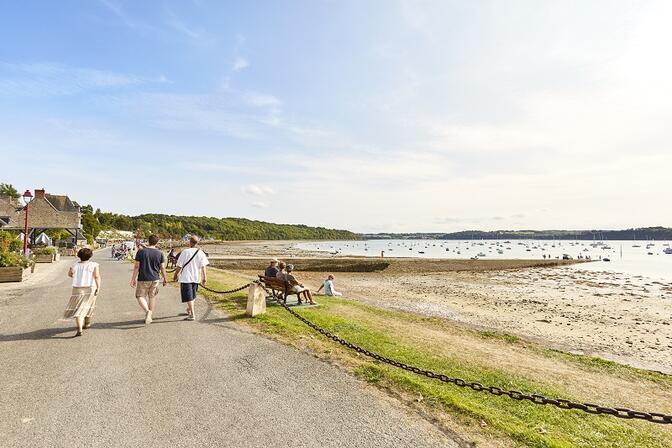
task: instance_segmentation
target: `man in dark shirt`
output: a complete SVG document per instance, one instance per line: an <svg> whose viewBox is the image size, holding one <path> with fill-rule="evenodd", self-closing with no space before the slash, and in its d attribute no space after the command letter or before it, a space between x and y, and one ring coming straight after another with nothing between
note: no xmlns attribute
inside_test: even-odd
<svg viewBox="0 0 672 448"><path fill-rule="evenodd" d="M135 258L134 267L130 285L136 289L136 298L140 306L145 312L145 323L149 325L152 321L152 316L155 306L159 283L163 278L163 286L167 285L163 252L155 247L159 240L158 236L154 235L150 235L148 239L149 245L138 251Z"/></svg>
<svg viewBox="0 0 672 448"><path fill-rule="evenodd" d="M277 259L272 259L269 266L265 269L265 276L268 277L276 278L277 274L280 271L277 267L278 261Z"/></svg>

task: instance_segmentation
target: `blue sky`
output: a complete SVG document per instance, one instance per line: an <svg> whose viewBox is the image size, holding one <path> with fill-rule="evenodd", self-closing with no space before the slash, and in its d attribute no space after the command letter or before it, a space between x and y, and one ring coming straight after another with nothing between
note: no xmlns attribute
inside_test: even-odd
<svg viewBox="0 0 672 448"><path fill-rule="evenodd" d="M4 164L0 181L9 181L21 189L40 187L110 211L135 214L148 212L239 217L370 231L438 231L509 228L610 228L672 224L672 211L657 199L670 193L672 64L668 58L672 9L668 2L404 1L142 1L1 2L0 9L0 154Z"/></svg>

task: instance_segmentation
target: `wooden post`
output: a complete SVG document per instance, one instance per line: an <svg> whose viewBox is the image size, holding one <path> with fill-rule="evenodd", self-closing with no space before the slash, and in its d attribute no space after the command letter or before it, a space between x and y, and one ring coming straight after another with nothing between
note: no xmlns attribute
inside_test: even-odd
<svg viewBox="0 0 672 448"><path fill-rule="evenodd" d="M246 315L252 317L266 312L266 298L264 289L259 285L252 283L249 288L248 295L247 305L246 310Z"/></svg>

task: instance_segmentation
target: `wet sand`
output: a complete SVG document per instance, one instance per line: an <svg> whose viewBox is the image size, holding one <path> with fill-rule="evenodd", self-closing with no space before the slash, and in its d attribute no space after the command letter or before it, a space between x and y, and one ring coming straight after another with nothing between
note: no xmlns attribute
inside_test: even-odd
<svg viewBox="0 0 672 448"><path fill-rule="evenodd" d="M422 260L415 263L411 260L404 260L381 271L373 272L336 272L335 288L347 297L382 307L398 309L447 318L469 326L499 331L537 341L553 348L596 356L635 366L672 374L672 284L617 273L579 270L566 266L521 268L521 260L513 260L493 268L491 264L466 260ZM243 242L205 248L216 258L260 257L260 264L266 258L318 257L324 259L324 253L308 253L292 248L292 242ZM296 276L315 291L327 272L301 272L300 263ZM252 275L258 272L247 263L238 270ZM346 262L334 256L327 266Z"/></svg>
<svg viewBox="0 0 672 448"><path fill-rule="evenodd" d="M539 341L550 347L596 356L635 366L672 374L672 284L651 284L642 288L633 286L619 274L580 271L564 267L556 267L486 272L455 272L402 275L339 274L335 286L347 296L379 306L444 317L473 326L500 331Z"/></svg>

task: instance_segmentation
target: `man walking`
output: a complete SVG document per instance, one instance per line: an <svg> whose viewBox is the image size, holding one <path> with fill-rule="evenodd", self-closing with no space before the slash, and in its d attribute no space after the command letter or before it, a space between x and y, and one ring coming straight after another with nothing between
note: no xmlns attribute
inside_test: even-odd
<svg viewBox="0 0 672 448"><path fill-rule="evenodd" d="M163 252L155 247L159 240L158 236L154 235L150 235L148 239L148 246L137 252L135 256L134 268L130 284L132 287L136 288L136 298L140 306L145 312L145 324L151 324L156 302L156 297L158 293L159 281L163 278L163 286L167 285Z"/></svg>
<svg viewBox="0 0 672 448"><path fill-rule="evenodd" d="M193 236L189 239L190 248L182 251L179 256L176 264L176 268L173 279L180 282L181 298L182 302L187 304L187 316L184 320L193 321L195 318L194 306L199 283L206 284L207 280L207 276L206 267L209 263L207 257L203 251L197 247L199 241L197 237Z"/></svg>

